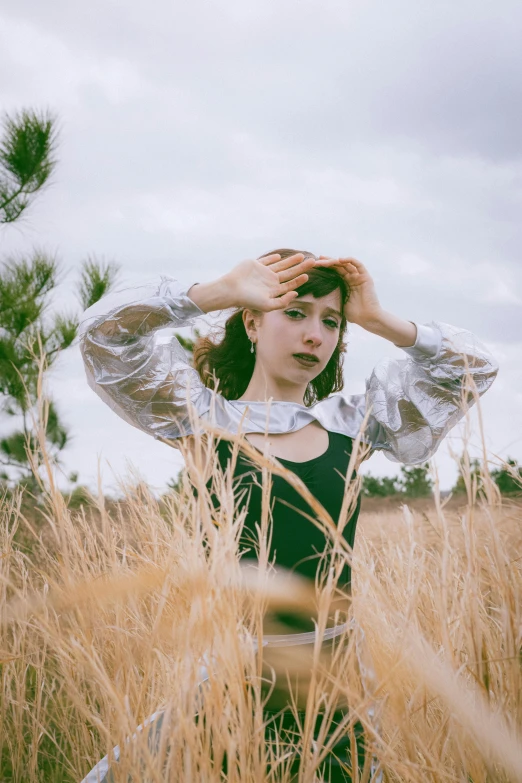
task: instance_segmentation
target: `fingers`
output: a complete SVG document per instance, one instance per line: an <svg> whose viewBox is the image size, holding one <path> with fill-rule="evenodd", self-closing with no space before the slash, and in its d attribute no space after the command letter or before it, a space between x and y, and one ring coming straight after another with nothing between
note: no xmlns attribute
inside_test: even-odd
<svg viewBox="0 0 522 783"><path fill-rule="evenodd" d="M283 309L287 307L299 294L295 291L291 291L281 296L277 296L272 298L269 305L266 309L267 311L271 311L279 309Z"/></svg>
<svg viewBox="0 0 522 783"><path fill-rule="evenodd" d="M358 273L362 274L366 273L366 269L362 263L353 257L340 257L336 259L321 256L319 261L315 262L317 266L328 267L333 267L353 274Z"/></svg>
<svg viewBox="0 0 522 783"><path fill-rule="evenodd" d="M286 307L299 295L297 291L289 291L284 296L279 299L279 309L282 309Z"/></svg>
<svg viewBox="0 0 522 783"><path fill-rule="evenodd" d="M265 258L258 259L260 262L267 266L270 266L271 271L278 273L281 271L304 264L311 266L315 260L308 258L305 262L303 253L297 253L282 260L280 254L273 254Z"/></svg>
<svg viewBox="0 0 522 783"><path fill-rule="evenodd" d="M270 270L278 275L280 284L291 280L294 285L299 275L313 267L317 259L310 257L305 258L303 253L297 253L284 259L280 259L279 254L274 254L266 259L258 259L263 263L270 258L274 259L265 264Z"/></svg>
<svg viewBox="0 0 522 783"><path fill-rule="evenodd" d="M298 276L312 268L316 262L314 258L307 258L296 264L295 263L288 267L280 270L277 269L275 264L271 268L272 270L277 272L279 279L281 283L288 281L295 282L296 276ZM307 275L305 279L309 279Z"/></svg>
<svg viewBox="0 0 522 783"><path fill-rule="evenodd" d="M332 258L332 256L319 256L319 261L316 263L325 263L332 262L336 264L352 264L356 267L363 267L363 264L355 258L353 258L350 256L339 256L336 258Z"/></svg>
<svg viewBox="0 0 522 783"><path fill-rule="evenodd" d="M271 266L274 272L300 262L304 258L304 254L300 253L297 253L282 260L280 254L273 254L258 259L259 262L267 266Z"/></svg>
<svg viewBox="0 0 522 783"><path fill-rule="evenodd" d="M315 265L328 267L337 264L339 264L339 260L340 259L331 257L325 256L320 256L318 260L317 260Z"/></svg>
<svg viewBox="0 0 522 783"><path fill-rule="evenodd" d="M260 258L257 259L259 262L265 265L269 265L274 263L281 259L281 255L276 253L275 254L271 254L267 256Z"/></svg>
<svg viewBox="0 0 522 783"><path fill-rule="evenodd" d="M349 264L359 271L362 272L366 271L364 266L361 262L356 259L352 257L347 257L345 258L340 258L339 261L343 263Z"/></svg>
<svg viewBox="0 0 522 783"><path fill-rule="evenodd" d="M271 271L278 272L289 268L299 264L303 262L304 258L304 253L296 253L296 254L272 263L271 266Z"/></svg>
<svg viewBox="0 0 522 783"><path fill-rule="evenodd" d="M301 274L296 277L292 279L287 282L281 282L278 291L278 296L294 290L299 286L305 283L308 279L308 274Z"/></svg>
<svg viewBox="0 0 522 783"><path fill-rule="evenodd" d="M287 306L294 299L299 296L299 292L294 289L305 283L308 279L308 275L302 274L296 278L280 285L277 289L273 297L272 296L273 309L279 309Z"/></svg>

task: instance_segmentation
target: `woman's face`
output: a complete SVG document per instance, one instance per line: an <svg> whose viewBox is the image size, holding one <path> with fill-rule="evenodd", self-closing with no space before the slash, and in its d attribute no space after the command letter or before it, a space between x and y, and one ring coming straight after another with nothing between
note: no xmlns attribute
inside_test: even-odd
<svg viewBox="0 0 522 783"><path fill-rule="evenodd" d="M255 319L258 325L255 335L256 364L261 363L264 369L274 378L282 378L306 385L323 371L331 357L338 343L341 321L341 291L337 289L329 294L317 299L311 294L295 298L291 304L283 309L262 313ZM304 362L299 360L295 354L314 354L316 361Z"/></svg>

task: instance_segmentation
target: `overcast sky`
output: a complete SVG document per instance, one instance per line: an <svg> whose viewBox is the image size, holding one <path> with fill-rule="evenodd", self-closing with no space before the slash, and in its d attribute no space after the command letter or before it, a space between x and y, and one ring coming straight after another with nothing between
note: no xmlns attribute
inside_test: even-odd
<svg viewBox="0 0 522 783"><path fill-rule="evenodd" d="M216 279L244 258L255 257L275 247L290 246L330 255L353 255L365 263L374 276L382 305L401 317L422 322L440 320L473 330L498 357L502 370L482 405L490 452L522 459L522 271L521 260L522 156L522 4L513 0L388 2L337 0L239 0L139 3L134 0L94 2L17 0L0 8L0 107L11 114L25 107L52 110L60 119L59 165L52 183L17 224L0 230L1 256L38 247L58 254L65 276L55 304L77 309L71 293L80 263L90 253L121 264L123 284L168 274L195 282ZM113 487L129 461L158 490L181 469L181 455L121 421L87 387L77 346L61 358L50 383L73 438L63 458L69 470L79 470L82 482L94 483L99 461L107 489ZM346 391L360 393L376 360L404 354L386 341L353 326L345 361ZM456 471L444 445L436 456L443 487L452 485ZM399 466L376 454L365 469L379 475L396 473Z"/></svg>

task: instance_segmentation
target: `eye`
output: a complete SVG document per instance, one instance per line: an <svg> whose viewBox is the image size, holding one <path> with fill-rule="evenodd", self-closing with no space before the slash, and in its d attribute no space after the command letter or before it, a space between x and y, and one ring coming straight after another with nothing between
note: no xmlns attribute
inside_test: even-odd
<svg viewBox="0 0 522 783"><path fill-rule="evenodd" d="M337 321L330 318L324 320L324 322L328 324L329 328L333 329L338 328L339 325ZM305 318L305 314L300 311L294 309L292 310L287 310L284 312L293 319L295 318L292 314L302 315Z"/></svg>

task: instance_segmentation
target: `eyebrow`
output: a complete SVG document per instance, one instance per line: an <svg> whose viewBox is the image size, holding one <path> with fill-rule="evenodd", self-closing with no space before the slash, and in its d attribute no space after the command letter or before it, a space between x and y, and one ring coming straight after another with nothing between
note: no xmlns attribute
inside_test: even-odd
<svg viewBox="0 0 522 783"><path fill-rule="evenodd" d="M296 297L291 304L299 304L299 306L309 306L307 307L313 306L313 303L305 301L299 301L299 297ZM334 314L342 319L342 314L338 311L331 307L326 307L325 312Z"/></svg>

